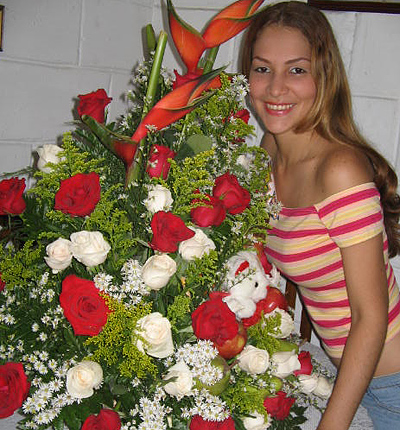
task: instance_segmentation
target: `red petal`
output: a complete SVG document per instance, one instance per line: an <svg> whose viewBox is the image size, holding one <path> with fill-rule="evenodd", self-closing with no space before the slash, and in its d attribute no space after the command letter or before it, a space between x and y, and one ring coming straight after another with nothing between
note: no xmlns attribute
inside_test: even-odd
<svg viewBox="0 0 400 430"><path fill-rule="evenodd" d="M203 33L203 38L206 44L206 48L211 48L220 45L236 35L246 28L250 23L250 21L255 12L263 2L265 0L240 0L225 8L213 18Z"/></svg>
<svg viewBox="0 0 400 430"><path fill-rule="evenodd" d="M138 144L119 141L114 141L112 145L115 152L124 162L126 166L130 166L132 163L136 152L137 146L137 145Z"/></svg>
<svg viewBox="0 0 400 430"><path fill-rule="evenodd" d="M204 76L198 78L188 82L175 89L162 98L149 112L141 122L132 137L133 141L138 142L147 135L148 131L147 125L155 126L159 130L169 125L183 117L195 107L192 105L199 96L206 90L220 87L220 81L218 76L209 81L199 83Z"/></svg>
<svg viewBox="0 0 400 430"><path fill-rule="evenodd" d="M192 72L196 70L199 60L205 49L205 43L201 34L178 16L172 4L171 0L168 0L169 21L170 31L176 47L181 57L189 72Z"/></svg>

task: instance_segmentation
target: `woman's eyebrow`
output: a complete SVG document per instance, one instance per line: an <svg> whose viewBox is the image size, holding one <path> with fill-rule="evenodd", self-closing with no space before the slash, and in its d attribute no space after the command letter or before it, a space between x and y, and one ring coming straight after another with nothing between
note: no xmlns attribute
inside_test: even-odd
<svg viewBox="0 0 400 430"><path fill-rule="evenodd" d="M311 59L306 57L296 57L298 58L291 59L286 61L285 64L290 64L303 61L311 62ZM267 59L259 56L255 56L254 55L253 60L257 60L270 64L271 62Z"/></svg>

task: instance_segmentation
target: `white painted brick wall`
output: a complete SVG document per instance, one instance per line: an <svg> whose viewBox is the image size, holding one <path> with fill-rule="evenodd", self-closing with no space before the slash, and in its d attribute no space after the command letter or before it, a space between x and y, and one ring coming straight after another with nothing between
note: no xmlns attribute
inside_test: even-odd
<svg viewBox="0 0 400 430"><path fill-rule="evenodd" d="M30 163L33 149L43 144L57 142L64 131L71 129L77 95L104 88L113 99L110 109L112 119L125 109L120 96L129 88L130 73L142 55L141 29L151 21L157 31L166 27L166 11L161 8L162 0L0 0L5 7L3 49L0 53L0 172L17 170ZM326 12L333 26L342 52L353 93L355 115L358 123L368 139L400 170L400 15L341 12ZM215 12L229 4L232 0L174 0L178 13L200 31ZM228 65L228 71L236 71L240 37L222 47L216 65ZM172 50L168 47L164 65L180 70ZM12 420L2 420L0 427L9 430L16 428ZM394 267L400 275L400 259L394 259Z"/></svg>

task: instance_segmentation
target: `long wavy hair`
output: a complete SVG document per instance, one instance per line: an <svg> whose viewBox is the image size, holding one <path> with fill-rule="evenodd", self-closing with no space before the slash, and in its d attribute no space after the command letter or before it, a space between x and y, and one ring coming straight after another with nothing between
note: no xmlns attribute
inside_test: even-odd
<svg viewBox="0 0 400 430"><path fill-rule="evenodd" d="M299 133L312 129L328 141L335 141L356 148L364 153L370 161L374 170L374 181L380 193L389 248L389 256L392 257L400 253L400 228L398 223L400 215L400 199L397 193L397 175L385 158L369 145L359 131L354 121L352 110L351 96L345 70L338 46L332 29L327 19L319 10L304 3L293 1L278 3L267 8L255 17L245 36L242 54L242 72L249 77L253 54L253 47L261 31L268 26L275 25L297 29L305 36L311 46L311 71L315 81L317 89L315 101L306 118L298 124L295 131Z"/></svg>

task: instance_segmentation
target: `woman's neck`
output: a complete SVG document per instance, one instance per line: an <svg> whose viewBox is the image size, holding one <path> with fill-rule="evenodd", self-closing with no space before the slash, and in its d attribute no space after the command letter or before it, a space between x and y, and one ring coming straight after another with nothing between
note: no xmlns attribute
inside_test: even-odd
<svg viewBox="0 0 400 430"><path fill-rule="evenodd" d="M263 140L262 145L271 156L274 166L278 165L283 168L287 168L312 159L317 156L321 149L317 142L322 143L323 139L314 131L297 134L292 133L290 134L278 135L266 134Z"/></svg>

